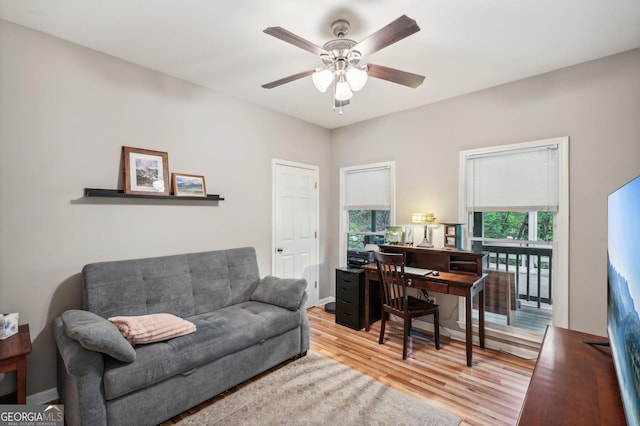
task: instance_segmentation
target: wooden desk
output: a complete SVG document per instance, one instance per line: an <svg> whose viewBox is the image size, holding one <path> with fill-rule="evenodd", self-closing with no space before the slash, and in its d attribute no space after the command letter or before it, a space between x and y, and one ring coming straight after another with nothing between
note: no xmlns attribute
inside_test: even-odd
<svg viewBox="0 0 640 426"><path fill-rule="evenodd" d="M26 404L26 355L32 352L29 328L29 324L24 325L20 325L18 333L6 339L0 341L0 374L16 370L17 374L17 404Z"/></svg>
<svg viewBox="0 0 640 426"><path fill-rule="evenodd" d="M549 326L546 331L542 347L528 388L517 425L622 425L626 424L620 393L611 355L609 348L587 345L582 340L597 341L606 341L606 338L556 327Z"/></svg>
<svg viewBox="0 0 640 426"><path fill-rule="evenodd" d="M479 341L481 349L485 347L484 313L485 309L484 292L484 282L486 274L478 276L469 274L446 272L440 272L439 276L424 276L406 273L412 282L412 287L440 293L465 297L466 329L466 361L468 366L472 365L473 330L472 315L472 297L478 294L479 328ZM365 330L369 331L370 320L368 307L371 282L375 282L379 286L379 276L376 264L369 264L362 267L365 272Z"/></svg>

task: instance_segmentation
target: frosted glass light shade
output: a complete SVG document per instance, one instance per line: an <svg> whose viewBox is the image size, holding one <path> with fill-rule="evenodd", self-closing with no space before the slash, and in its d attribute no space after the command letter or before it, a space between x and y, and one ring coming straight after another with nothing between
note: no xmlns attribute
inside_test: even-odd
<svg viewBox="0 0 640 426"><path fill-rule="evenodd" d="M435 215L432 213L413 213L412 216L412 223L423 223L430 224L435 222L436 220Z"/></svg>
<svg viewBox="0 0 640 426"><path fill-rule="evenodd" d="M312 74L312 80L314 85L318 91L324 93L333 81L333 73L328 69L323 69Z"/></svg>
<svg viewBox="0 0 640 426"><path fill-rule="evenodd" d="M336 82L335 95L335 99L341 101L345 101L350 99L353 95L348 83L344 80Z"/></svg>
<svg viewBox="0 0 640 426"><path fill-rule="evenodd" d="M351 67L346 72L346 78L350 86L352 91L358 91L364 87L367 81L368 75L366 71L362 69Z"/></svg>

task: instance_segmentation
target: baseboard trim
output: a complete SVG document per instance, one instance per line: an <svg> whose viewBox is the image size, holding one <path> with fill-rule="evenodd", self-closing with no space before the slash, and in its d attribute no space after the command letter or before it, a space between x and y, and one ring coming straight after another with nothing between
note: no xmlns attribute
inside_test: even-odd
<svg viewBox="0 0 640 426"><path fill-rule="evenodd" d="M30 395L28 395L26 400L27 404L45 404L59 399L59 394L58 396L57 388L52 388Z"/></svg>
<svg viewBox="0 0 640 426"><path fill-rule="evenodd" d="M326 297L328 298L324 298L319 301L317 306L323 306L328 303L333 302L335 302L335 297Z"/></svg>
<svg viewBox="0 0 640 426"><path fill-rule="evenodd" d="M539 349L511 344L503 341L499 341L492 339L490 335L485 335L485 347L491 349L507 353L525 359L536 359L538 355ZM466 340L466 332L464 331L455 330L441 326L441 333L450 338L458 341L465 342ZM434 329L433 324L425 321L417 320L413 322L414 327L433 333ZM474 333L473 338L474 345L479 346L479 339L476 333Z"/></svg>

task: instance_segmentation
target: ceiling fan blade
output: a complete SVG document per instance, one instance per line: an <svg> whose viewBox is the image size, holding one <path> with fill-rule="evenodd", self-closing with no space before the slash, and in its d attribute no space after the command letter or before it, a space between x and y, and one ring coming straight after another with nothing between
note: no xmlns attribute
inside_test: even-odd
<svg viewBox="0 0 640 426"><path fill-rule="evenodd" d="M317 55L328 54L326 50L312 43L281 27L267 27L263 32L277 38Z"/></svg>
<svg viewBox="0 0 640 426"><path fill-rule="evenodd" d="M269 89L291 82L308 76L314 73L316 70L308 70L295 74L291 75L275 81L268 83L262 85L263 88Z"/></svg>
<svg viewBox="0 0 640 426"><path fill-rule="evenodd" d="M371 35L356 45L351 49L360 52L363 57L378 51L421 30L415 20L403 15Z"/></svg>
<svg viewBox="0 0 640 426"><path fill-rule="evenodd" d="M420 86L425 78L424 76L382 66L369 63L367 64L369 76L385 80L406 86L413 88Z"/></svg>

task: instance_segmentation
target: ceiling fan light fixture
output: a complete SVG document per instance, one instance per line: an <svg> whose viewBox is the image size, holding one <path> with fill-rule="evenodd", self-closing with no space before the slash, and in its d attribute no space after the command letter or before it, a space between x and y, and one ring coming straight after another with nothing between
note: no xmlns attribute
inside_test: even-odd
<svg viewBox="0 0 640 426"><path fill-rule="evenodd" d="M356 92L360 90L364 87L366 83L368 78L368 74L366 69L354 67L350 67L346 72L346 79L349 84L352 91Z"/></svg>
<svg viewBox="0 0 640 426"><path fill-rule="evenodd" d="M340 19L333 22L331 26L333 34L336 38L327 42L321 47L281 27L269 27L264 30L265 33L318 56L324 67L300 72L278 80L262 85L263 88L270 89L311 75L315 88L323 94L332 85L333 108L342 114L342 107L349 105L354 92L361 90L366 84L369 76L409 87L416 88L421 85L425 77L420 75L369 63L365 65L360 65L362 59L417 32L420 28L415 20L403 15L359 42L345 38L349 31L350 24L348 20Z"/></svg>
<svg viewBox="0 0 640 426"><path fill-rule="evenodd" d="M318 70L312 74L312 80L314 85L319 92L324 93L333 81L333 74L331 70L325 68Z"/></svg>
<svg viewBox="0 0 640 426"><path fill-rule="evenodd" d="M350 87L348 82L342 77L336 82L335 89L335 94L334 98L339 101L346 101L350 99L354 95Z"/></svg>

